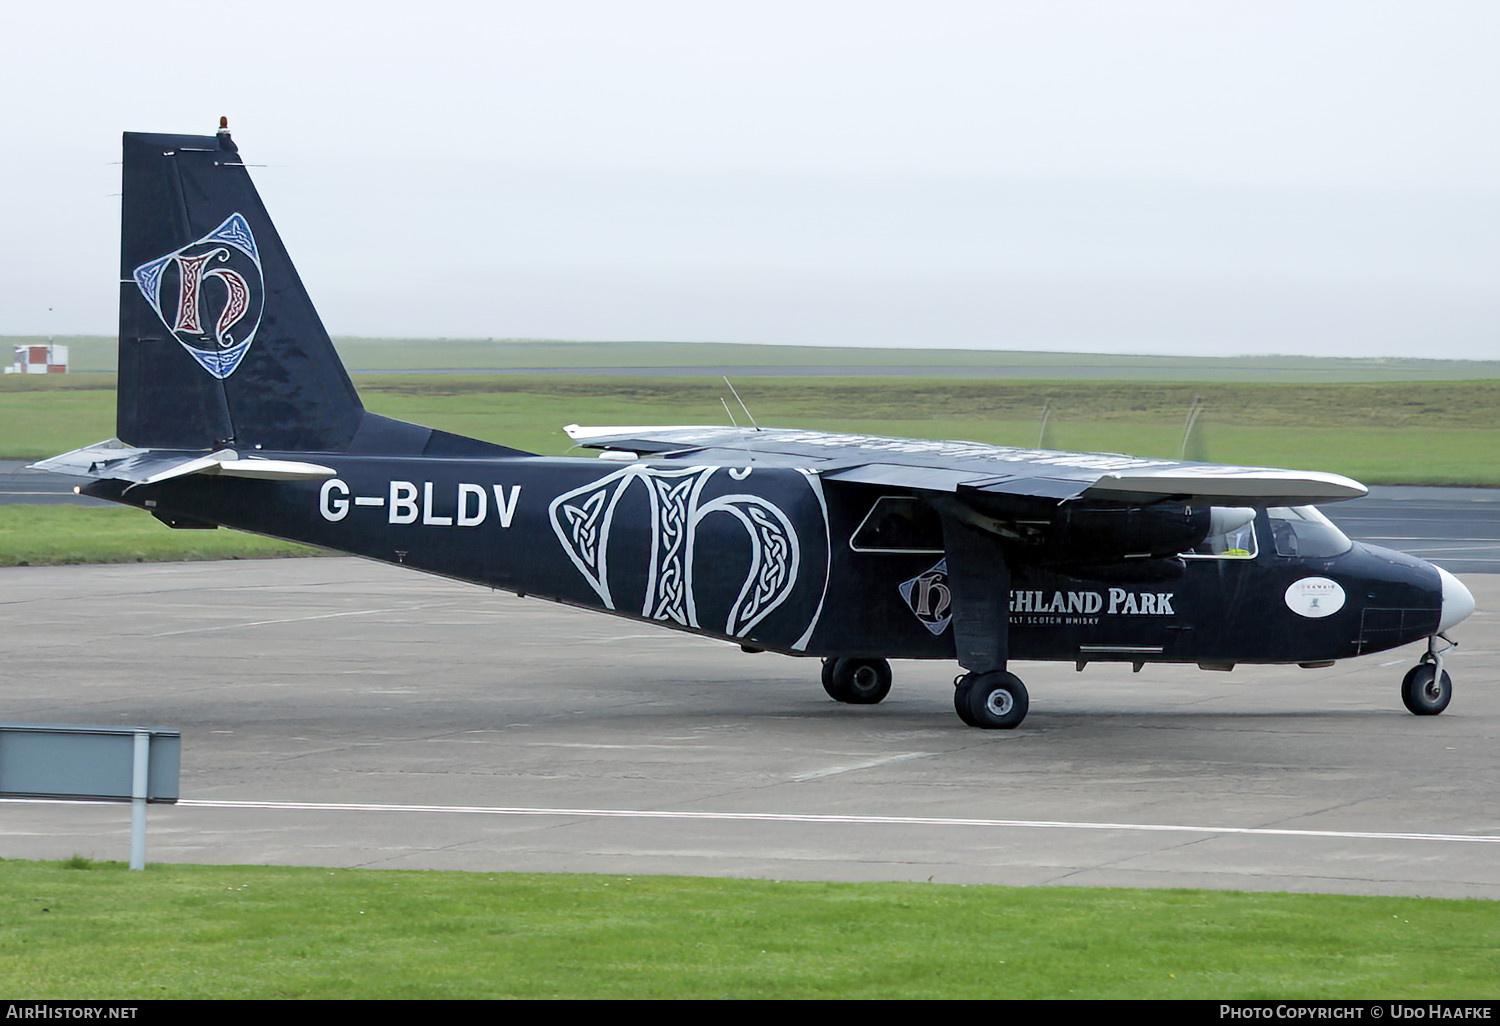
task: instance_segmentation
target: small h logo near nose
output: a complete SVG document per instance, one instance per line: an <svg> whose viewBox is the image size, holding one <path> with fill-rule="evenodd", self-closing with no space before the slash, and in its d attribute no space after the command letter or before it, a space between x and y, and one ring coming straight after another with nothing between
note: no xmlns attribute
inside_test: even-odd
<svg viewBox="0 0 1500 1026"><path fill-rule="evenodd" d="M909 607L926 628L934 635L942 634L952 619L952 594L947 582L946 558L927 571L898 585L898 590Z"/></svg>

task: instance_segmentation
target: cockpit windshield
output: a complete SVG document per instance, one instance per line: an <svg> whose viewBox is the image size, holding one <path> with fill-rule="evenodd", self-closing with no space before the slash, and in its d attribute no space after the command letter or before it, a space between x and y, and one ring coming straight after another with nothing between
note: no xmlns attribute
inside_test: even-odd
<svg viewBox="0 0 1500 1026"><path fill-rule="evenodd" d="M1327 558L1347 553L1353 547L1350 539L1316 508L1311 506L1267 508L1275 551L1280 557Z"/></svg>

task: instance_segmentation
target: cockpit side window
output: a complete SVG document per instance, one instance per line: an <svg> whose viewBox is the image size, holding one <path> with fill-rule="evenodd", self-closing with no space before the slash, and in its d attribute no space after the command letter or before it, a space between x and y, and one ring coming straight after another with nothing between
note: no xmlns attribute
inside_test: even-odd
<svg viewBox="0 0 1500 1026"><path fill-rule="evenodd" d="M1273 543L1277 555L1285 557L1326 558L1340 555L1350 550L1354 543L1314 506L1267 508Z"/></svg>
<svg viewBox="0 0 1500 1026"><path fill-rule="evenodd" d="M1192 549L1181 554L1184 558L1208 558L1242 560L1252 560L1258 555L1258 544L1253 519L1225 532L1207 537Z"/></svg>
<svg viewBox="0 0 1500 1026"><path fill-rule="evenodd" d="M940 518L928 504L912 496L883 496L877 499L850 539L850 547L856 552L944 552Z"/></svg>

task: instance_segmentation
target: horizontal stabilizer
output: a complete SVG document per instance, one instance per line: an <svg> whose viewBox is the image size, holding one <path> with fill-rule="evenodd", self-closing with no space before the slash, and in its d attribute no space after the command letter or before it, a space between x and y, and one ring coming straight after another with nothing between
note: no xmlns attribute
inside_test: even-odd
<svg viewBox="0 0 1500 1026"><path fill-rule="evenodd" d="M215 467L204 472L226 476L262 480L319 480L334 477L338 471L331 468L309 462L255 458L245 459L220 459Z"/></svg>
<svg viewBox="0 0 1500 1026"><path fill-rule="evenodd" d="M135 485L153 484L193 474L206 474L266 480L317 480L335 476L335 469L307 462L257 458L241 459L234 450L226 449L205 453L133 447L111 440L75 450L33 464L29 468L76 476L125 481Z"/></svg>

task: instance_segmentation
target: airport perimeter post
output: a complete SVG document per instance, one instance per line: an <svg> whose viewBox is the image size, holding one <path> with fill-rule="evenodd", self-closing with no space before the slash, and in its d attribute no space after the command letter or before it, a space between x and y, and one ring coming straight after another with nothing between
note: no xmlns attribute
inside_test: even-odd
<svg viewBox="0 0 1500 1026"><path fill-rule="evenodd" d="M135 731L134 738L132 795L132 824L129 869L143 871L145 862L146 817L147 807L150 734L145 730Z"/></svg>

